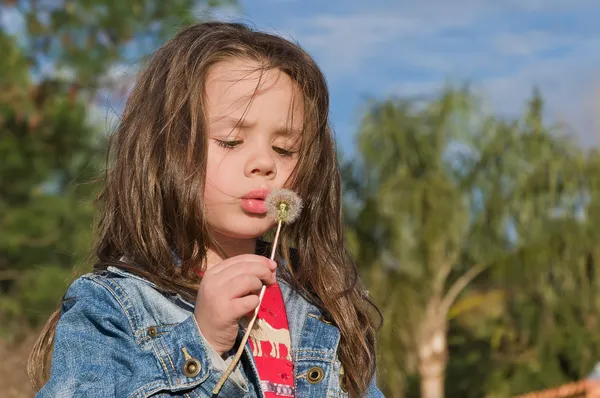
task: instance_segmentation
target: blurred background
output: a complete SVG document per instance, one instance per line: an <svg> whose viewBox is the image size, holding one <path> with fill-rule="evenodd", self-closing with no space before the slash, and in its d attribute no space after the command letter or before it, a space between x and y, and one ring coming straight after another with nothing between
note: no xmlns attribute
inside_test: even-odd
<svg viewBox="0 0 600 398"><path fill-rule="evenodd" d="M346 236L362 275L385 318L379 337L379 385L388 397L508 397L566 385L580 395L564 395L557 389L548 396L585 396L586 381L600 376L600 157L598 150L600 127L600 3L596 0L427 0L421 1L213 0L0 0L0 359L0 397L32 396L24 366L36 332L58 305L70 281L91 269L89 250L93 237L94 197L100 187L94 180L103 167L107 134L114 129L133 80L150 53L187 22L213 18L241 21L298 41L321 65L331 86L332 114L344 177Z"/></svg>

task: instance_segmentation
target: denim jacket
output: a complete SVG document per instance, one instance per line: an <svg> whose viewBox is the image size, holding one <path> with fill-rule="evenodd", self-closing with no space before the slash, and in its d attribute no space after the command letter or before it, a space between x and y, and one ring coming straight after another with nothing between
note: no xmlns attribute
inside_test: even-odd
<svg viewBox="0 0 600 398"><path fill-rule="evenodd" d="M41 397L213 397L212 391L228 364L210 346L202 335L193 315L194 305L177 295L169 296L159 292L150 281L110 266L105 272L85 274L72 283L65 296L62 307L62 314L56 330L50 378L36 396ZM286 306L291 338L291 349L294 366L295 391L296 397L346 397L343 387L341 364L336 354L340 336L339 329L324 318L323 313L294 290L282 278L278 278ZM249 344L246 345L240 364L223 386L218 397L264 397ZM366 397L383 397L373 379L367 392Z"/></svg>

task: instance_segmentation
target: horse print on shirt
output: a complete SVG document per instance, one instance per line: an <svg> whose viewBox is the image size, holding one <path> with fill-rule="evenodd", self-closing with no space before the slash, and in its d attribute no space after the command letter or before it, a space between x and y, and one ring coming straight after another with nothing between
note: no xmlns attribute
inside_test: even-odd
<svg viewBox="0 0 600 398"><path fill-rule="evenodd" d="M281 354L280 345L284 345L286 347L287 351L286 359L291 361L291 347L290 334L287 329L274 329L271 325L261 318L257 318L256 321L255 326L251 332L249 337L252 343L253 351L253 356L258 357L263 356L263 352L261 344L263 342L269 343L271 347L270 357L281 358Z"/></svg>

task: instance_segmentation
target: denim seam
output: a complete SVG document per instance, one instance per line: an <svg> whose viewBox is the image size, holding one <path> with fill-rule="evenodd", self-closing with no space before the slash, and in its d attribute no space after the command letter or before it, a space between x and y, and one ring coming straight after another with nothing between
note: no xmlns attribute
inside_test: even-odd
<svg viewBox="0 0 600 398"><path fill-rule="evenodd" d="M330 359L325 359L322 357L317 356L313 357L311 356L309 357L304 357L297 361L316 361L325 362L330 364L334 363L334 360Z"/></svg>
<svg viewBox="0 0 600 398"><path fill-rule="evenodd" d="M181 383L175 368L172 363L171 361L171 363L173 370L173 375L171 375L171 373L165 361L165 367L167 368L167 372L169 376L172 385L174 384L173 381L173 377L171 376L174 376L177 385ZM158 340L157 339L157 344L160 344L162 348L162 352L170 359L167 348L166 347L162 341ZM161 361L164 361L163 355L161 355Z"/></svg>
<svg viewBox="0 0 600 398"><path fill-rule="evenodd" d="M133 273L125 271L117 267L113 266L109 266L107 269L108 272L125 278L130 278L135 279L144 283L145 284L156 288L158 286L157 285L144 278L141 277Z"/></svg>
<svg viewBox="0 0 600 398"><path fill-rule="evenodd" d="M152 340L159 337L160 336L167 335L171 332L170 331L166 331L158 332L155 336L151 337L147 335L147 329L149 328L144 328L139 330L139 331L135 333L136 337L136 342L141 345L141 343L143 343L149 340L151 341ZM164 324L156 325L156 327L174 327L178 325L177 323L172 323L174 324Z"/></svg>
<svg viewBox="0 0 600 398"><path fill-rule="evenodd" d="M170 323L166 324L158 324L152 326L163 328L172 327L174 327L180 324L177 323ZM149 327L143 327L145 328L141 328L137 331L135 333L136 336L141 334L143 336L140 338L147 337L146 332L148 328ZM162 334L167 333L169 332L159 332L159 334Z"/></svg>
<svg viewBox="0 0 600 398"><path fill-rule="evenodd" d="M153 337L147 336L147 335L140 337L137 340L136 338L136 342L140 343L148 341L151 341L156 338L160 336L167 335L170 333L166 332L159 332Z"/></svg>
<svg viewBox="0 0 600 398"><path fill-rule="evenodd" d="M104 283L107 285L112 286L115 293L119 292L121 295L120 299L122 300L123 304L129 311L131 315L134 325L132 326L132 330L135 335L135 331L139 329L140 322L133 306L130 298L121 286L115 282L109 279L105 279Z"/></svg>
<svg viewBox="0 0 600 398"><path fill-rule="evenodd" d="M204 341L205 338L202 333L195 317L195 315L191 315L191 317L193 317L192 321L194 324L196 328L198 338L198 342L199 340L201 346L205 353L208 351L207 347L205 346ZM212 364L210 360L208 362Z"/></svg>
<svg viewBox="0 0 600 398"><path fill-rule="evenodd" d="M104 287L119 303L123 311L124 311L132 332L135 336L135 329L131 317L130 312L125 304L111 286L101 280L93 278L95 279L88 279L95 283Z"/></svg>
<svg viewBox="0 0 600 398"><path fill-rule="evenodd" d="M324 380L326 375L330 373L333 373L333 370L328 367L324 369L320 369L323 371L324 375ZM309 372L305 372L299 375L297 376L299 377L306 377L306 374Z"/></svg>
<svg viewBox="0 0 600 398"><path fill-rule="evenodd" d="M185 383L181 383L177 386L180 387L195 387L203 382L206 377L201 379L200 379L192 381L192 382Z"/></svg>
<svg viewBox="0 0 600 398"><path fill-rule="evenodd" d="M155 339L155 344L153 344L153 348L156 356L159 360L160 361L167 376L168 381L171 385L173 384L171 376L169 372L169 370L161 355L160 350L156 345L161 343Z"/></svg>
<svg viewBox="0 0 600 398"><path fill-rule="evenodd" d="M175 374L176 378L178 384L181 384L181 381L180 381L177 369L175 366L169 353L168 350L165 349L165 354L166 354L170 364L171 364L171 368L172 367Z"/></svg>

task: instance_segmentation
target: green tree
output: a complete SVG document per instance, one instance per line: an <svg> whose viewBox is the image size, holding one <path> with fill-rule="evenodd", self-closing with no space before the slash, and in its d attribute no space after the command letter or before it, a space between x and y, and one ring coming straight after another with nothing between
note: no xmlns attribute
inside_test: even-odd
<svg viewBox="0 0 600 398"><path fill-rule="evenodd" d="M28 92L37 89L21 66L27 61L19 49L13 46L8 62L14 64L21 75L19 86L11 87L11 80L1 82L0 86L9 87L6 91L17 97L17 101L0 101L0 228L2 235L0 242L0 279L4 296L0 301L0 316L3 326L10 326L10 320L29 320L34 325L56 302L71 276L73 265L83 263L91 231L92 211L89 201L83 200L92 194L92 186L79 184L91 178L98 165L102 148L102 136L95 135L86 120L86 104L62 95L50 95L40 104L28 104ZM0 62L0 69L10 71L11 65L4 65L5 59ZM0 34L0 40L10 43L10 38Z"/></svg>
<svg viewBox="0 0 600 398"><path fill-rule="evenodd" d="M525 256L516 260L524 267L539 263L543 268L543 272L522 277L511 286L505 310L492 324L494 347L495 371L488 384L490 391L494 391L500 396L519 394L557 386L561 384L586 378L600 361L600 338L597 333L600 308L600 248L598 244L598 213L600 194L600 159L596 150L586 155L582 174L568 174L564 176L580 185L576 195L579 199L555 212L552 221L545 227L559 231L549 248L535 256Z"/></svg>
<svg viewBox="0 0 600 398"><path fill-rule="evenodd" d="M105 126L95 124L90 117L91 108L98 105L98 95L109 93L121 84L110 71L117 64L142 64L143 58L169 35L195 18L193 13L234 2L225 0L221 1L176 0L168 2L157 0L112 1L64 0L56 2L0 0L0 12L7 15L12 25L0 25L0 155L0 321L1 329L14 328L16 323L36 326L57 305L68 283L90 265L86 263L92 236L93 212L92 200L99 187L92 180L102 170L106 143Z"/></svg>
<svg viewBox="0 0 600 398"><path fill-rule="evenodd" d="M410 390L409 375L418 373L421 397L444 397L444 381L448 358L449 320L460 317L461 313L485 303L501 303L502 295L495 295L482 284L480 293L463 294L478 276L506 281L540 271L540 267L517 269L515 260L526 256L551 257L551 252L545 249L561 231L550 227L554 210L567 206L576 182L564 179L564 170L577 170L577 152L564 140L550 133L541 122L541 99L535 95L523 123L503 121L487 116L476 108L477 101L467 91L447 90L437 99L424 103L407 100L387 100L373 103L363 121L358 137L360 161L354 171L352 181L359 206L351 212L349 237L359 262L363 267L373 295L380 302L388 319L380 340L384 387L391 396L401 396ZM543 264L540 257L535 264Z"/></svg>

